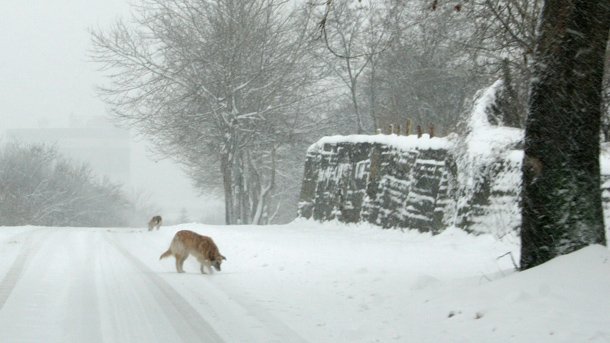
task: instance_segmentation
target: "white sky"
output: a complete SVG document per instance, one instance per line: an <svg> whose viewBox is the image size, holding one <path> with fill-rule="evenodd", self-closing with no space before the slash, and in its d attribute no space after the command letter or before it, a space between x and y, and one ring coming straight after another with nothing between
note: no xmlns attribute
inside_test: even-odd
<svg viewBox="0 0 610 343"><path fill-rule="evenodd" d="M91 47L88 29L107 25L117 18L128 14L129 8L127 0L0 0L0 132L10 128L39 127L42 122L49 127L68 127L70 116L104 116L107 112L104 103L96 97L93 86L103 80L94 63L88 61L88 51ZM200 218L202 214L193 212L203 207L203 199L198 199L188 180L175 164L168 161L154 163L139 143L131 148L138 153L132 157L132 179L136 180L133 186L151 189L151 200L167 211L174 212L183 207L187 208L192 219Z"/></svg>
<svg viewBox="0 0 610 343"><path fill-rule="evenodd" d="M87 51L90 46L88 28L107 24L122 14L126 14L128 8L124 0L2 0L0 4L0 46L2 50L0 57L0 94L2 94L2 119L18 125L33 125L43 115L63 120L71 113L77 114L100 115L104 114L104 105L94 97L93 84L102 77L95 70L96 66L87 61Z"/></svg>

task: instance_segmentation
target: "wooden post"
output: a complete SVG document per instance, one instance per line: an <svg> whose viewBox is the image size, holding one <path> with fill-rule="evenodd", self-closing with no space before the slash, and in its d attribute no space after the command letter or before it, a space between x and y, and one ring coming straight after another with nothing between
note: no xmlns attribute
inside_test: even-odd
<svg viewBox="0 0 610 343"><path fill-rule="evenodd" d="M429 132L430 138L433 138L434 136L434 125L432 124L430 124L429 128Z"/></svg>
<svg viewBox="0 0 610 343"><path fill-rule="evenodd" d="M393 134L394 132L394 124L390 124L389 127L389 134Z"/></svg>
<svg viewBox="0 0 610 343"><path fill-rule="evenodd" d="M421 125L417 125L417 137L420 138L421 138L422 134L422 130Z"/></svg>
<svg viewBox="0 0 610 343"><path fill-rule="evenodd" d="M407 119L405 127L405 135L408 136L409 136L411 131L412 125L411 120L409 119Z"/></svg>
<svg viewBox="0 0 610 343"><path fill-rule="evenodd" d="M395 131L396 135L400 136L401 134L401 128L400 124L396 124L395 129Z"/></svg>

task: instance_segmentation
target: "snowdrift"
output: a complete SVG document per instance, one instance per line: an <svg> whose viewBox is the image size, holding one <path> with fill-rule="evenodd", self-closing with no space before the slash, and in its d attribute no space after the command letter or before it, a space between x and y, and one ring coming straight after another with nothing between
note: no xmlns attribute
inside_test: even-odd
<svg viewBox="0 0 610 343"><path fill-rule="evenodd" d="M453 227L438 234L371 229L370 225L350 225L299 220L282 226L211 226L191 223L149 232L146 228L130 229L18 227L0 229L0 342L202 342L443 342L608 342L610 338L610 300L606 295L610 289L610 255L606 247L592 246L521 273L514 272L508 251L518 260L518 245L508 236L500 242L488 234L473 236ZM212 275L200 275L197 261L191 258L186 261L183 274L177 274L172 259L159 260L159 255L166 250L175 232L188 229L213 237L227 261L223 265L223 270ZM208 332L210 339L202 338L202 333Z"/></svg>

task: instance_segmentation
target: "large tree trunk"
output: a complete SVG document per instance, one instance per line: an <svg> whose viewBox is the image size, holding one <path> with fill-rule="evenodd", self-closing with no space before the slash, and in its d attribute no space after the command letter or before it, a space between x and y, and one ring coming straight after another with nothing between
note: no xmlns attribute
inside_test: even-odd
<svg viewBox="0 0 610 343"><path fill-rule="evenodd" d="M543 263L559 255L566 254L591 244L606 244L601 201L599 160L600 146L601 91L605 48L608 37L610 21L610 3L606 0L546 0L542 12L541 25L536 48L535 62L529 102L529 115L526 123L523 185L521 269L526 269Z"/></svg>

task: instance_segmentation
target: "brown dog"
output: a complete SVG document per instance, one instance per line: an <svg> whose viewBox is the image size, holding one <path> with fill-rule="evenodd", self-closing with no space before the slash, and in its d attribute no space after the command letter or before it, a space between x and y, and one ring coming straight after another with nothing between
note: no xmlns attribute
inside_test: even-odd
<svg viewBox="0 0 610 343"><path fill-rule="evenodd" d="M168 250L161 255L160 259L173 255L176 259L176 268L178 273L184 273L183 264L187 257L191 254L199 261L201 273L206 274L204 266L208 267L210 273L213 273L212 267L218 271L221 271L221 262L226 259L219 251L215 243L210 237L201 235L188 230L182 230L176 233Z"/></svg>
<svg viewBox="0 0 610 343"><path fill-rule="evenodd" d="M159 229L162 223L162 217L158 215L157 216L153 216L151 220L148 223L148 230L151 231L154 229Z"/></svg>

